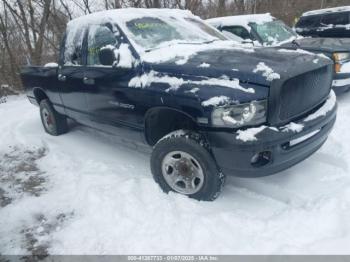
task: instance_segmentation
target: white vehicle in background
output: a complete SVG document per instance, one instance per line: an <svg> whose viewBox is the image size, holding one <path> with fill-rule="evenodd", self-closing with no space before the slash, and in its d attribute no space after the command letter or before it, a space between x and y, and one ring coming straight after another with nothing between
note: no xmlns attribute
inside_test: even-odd
<svg viewBox="0 0 350 262"><path fill-rule="evenodd" d="M269 14L258 14L254 15L232 16L214 18L205 21L215 27L231 39L235 40L238 37L242 39L241 43L251 43L255 46L268 47L278 47L283 52L294 50L305 53L310 52L324 55L333 60L334 68L333 87L335 91L340 92L349 91L350 87L350 39L342 38L305 38L299 35L282 21L275 18Z"/></svg>

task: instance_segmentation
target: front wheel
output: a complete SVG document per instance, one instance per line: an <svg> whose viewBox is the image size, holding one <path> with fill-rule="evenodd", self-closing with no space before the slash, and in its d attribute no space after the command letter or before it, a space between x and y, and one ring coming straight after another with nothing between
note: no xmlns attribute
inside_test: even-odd
<svg viewBox="0 0 350 262"><path fill-rule="evenodd" d="M197 200L212 201L218 197L224 184L225 178L218 168L216 163L210 152L209 147L205 140L200 134L189 131L180 130L167 135L156 144L152 153L151 162L151 168L155 181L159 184L163 191L167 193L171 191L186 195Z"/></svg>
<svg viewBox="0 0 350 262"><path fill-rule="evenodd" d="M66 133L68 130L67 118L63 115L59 114L53 107L49 100L45 99L40 102L40 112L42 123L46 132L51 135L56 136Z"/></svg>

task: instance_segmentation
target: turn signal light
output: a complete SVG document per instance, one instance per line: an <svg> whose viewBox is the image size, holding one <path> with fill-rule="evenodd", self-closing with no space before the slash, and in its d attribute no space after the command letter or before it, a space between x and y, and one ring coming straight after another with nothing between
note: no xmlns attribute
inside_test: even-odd
<svg viewBox="0 0 350 262"><path fill-rule="evenodd" d="M341 64L335 63L335 72L338 73L341 71Z"/></svg>

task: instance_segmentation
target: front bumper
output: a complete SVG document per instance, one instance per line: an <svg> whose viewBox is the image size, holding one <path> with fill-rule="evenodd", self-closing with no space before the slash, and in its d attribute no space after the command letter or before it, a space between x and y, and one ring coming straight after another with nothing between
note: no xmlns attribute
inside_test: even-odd
<svg viewBox="0 0 350 262"><path fill-rule="evenodd" d="M344 92L349 90L350 88L350 73L337 73L336 75L335 73L334 79L332 85L333 88L335 92Z"/></svg>
<svg viewBox="0 0 350 262"><path fill-rule="evenodd" d="M302 161L311 155L319 149L327 139L328 135L332 129L336 119L337 104L334 92L331 92L331 94L323 106L315 112L297 122L281 127L269 127L265 126L243 130L234 133L222 132L206 132L207 138L211 146L213 154L218 165L225 174L242 177L257 177L270 175L286 169ZM262 162L255 162L258 158L255 156L262 156Z"/></svg>

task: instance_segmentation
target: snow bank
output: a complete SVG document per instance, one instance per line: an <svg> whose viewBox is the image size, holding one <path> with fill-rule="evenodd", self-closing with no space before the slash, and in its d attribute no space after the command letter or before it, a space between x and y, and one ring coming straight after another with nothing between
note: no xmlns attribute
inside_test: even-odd
<svg viewBox="0 0 350 262"><path fill-rule="evenodd" d="M0 157L11 153L16 146L22 152L46 148L46 155L35 162L45 177L44 192L37 197L26 194L19 196L14 186L9 194L18 196L10 204L0 207L0 254L29 254L34 242L35 248L45 247L49 254L62 255L83 254L87 255L148 254L274 254L349 254L350 232L350 181L349 170L350 148L346 142L350 140L350 95L346 94L339 98L338 120L328 140L317 153L296 166L273 176L261 178L244 178L228 177L222 195L213 203L200 202L172 193L164 194L153 180L149 167L149 155L116 142L114 137L103 135L87 128L73 125L67 135L52 137L44 133L37 108L29 104L26 97L10 97L8 102L0 105ZM24 153L15 155L19 159L27 157ZM4 188L1 180L0 188Z"/></svg>

